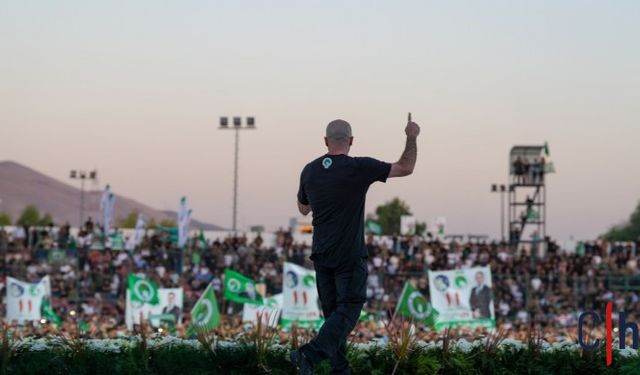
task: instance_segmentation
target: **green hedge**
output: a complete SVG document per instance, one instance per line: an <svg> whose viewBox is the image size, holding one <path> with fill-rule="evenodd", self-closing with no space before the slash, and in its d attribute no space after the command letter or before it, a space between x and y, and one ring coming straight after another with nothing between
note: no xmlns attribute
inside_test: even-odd
<svg viewBox="0 0 640 375"><path fill-rule="evenodd" d="M1 358L3 373L14 374L183 374L295 374L288 360L288 348L274 345L264 352L249 344L239 344L217 343L212 350L207 350L195 340L166 339L155 341L127 340L100 340L56 342L44 343L40 341L15 345L8 356L4 346ZM613 365L607 368L603 350L593 353L585 353L575 345L556 345L543 348L531 348L523 344L504 345L489 351L484 346L464 342L452 344L450 349L445 352L441 347L431 344L421 345L410 354L406 361L398 366L396 374L640 374L640 358L635 350L615 351ZM391 347L384 345L350 345L348 355L354 374L391 374L396 363ZM330 374L328 363L324 363L317 373Z"/></svg>

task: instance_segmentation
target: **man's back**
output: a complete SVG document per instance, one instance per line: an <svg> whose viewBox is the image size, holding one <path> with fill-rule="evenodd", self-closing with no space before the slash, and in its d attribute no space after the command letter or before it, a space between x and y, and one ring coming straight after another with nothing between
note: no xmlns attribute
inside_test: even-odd
<svg viewBox="0 0 640 375"><path fill-rule="evenodd" d="M300 186L298 194L298 199L300 203L311 206L313 214L313 246L311 260L329 266L334 266L368 256L364 245L364 210L366 194L370 185L376 181L385 182L391 168L391 164L366 157L351 157L343 154L335 155L327 154L307 164L301 173Z"/></svg>
<svg viewBox="0 0 640 375"><path fill-rule="evenodd" d="M417 155L417 137L420 131L419 126L412 122L410 113L405 131L407 136L405 148L399 160L392 164L365 157L348 157L353 140L350 124L343 120L334 120L327 125L325 140L329 153L306 165L301 174L297 205L301 214L306 215L313 211L313 245L311 258L316 272L316 284L325 320L316 337L299 349L290 353L290 359L300 374L312 374L315 367L324 359L330 358L332 373L350 373L346 352L346 338L356 325L366 298L366 288L368 273L366 248L364 244L364 210L366 194L370 184L376 181L385 182L388 177L400 177L409 175L413 172Z"/></svg>

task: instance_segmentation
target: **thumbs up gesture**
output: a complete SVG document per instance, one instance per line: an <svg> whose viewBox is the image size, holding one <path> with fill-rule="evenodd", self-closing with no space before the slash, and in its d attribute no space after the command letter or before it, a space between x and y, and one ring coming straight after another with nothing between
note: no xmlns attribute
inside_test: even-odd
<svg viewBox="0 0 640 375"><path fill-rule="evenodd" d="M405 129L405 134L406 132L407 137L415 138L419 135L420 131L420 127L414 122L413 122L411 117L411 113L409 113L408 116L408 122Z"/></svg>

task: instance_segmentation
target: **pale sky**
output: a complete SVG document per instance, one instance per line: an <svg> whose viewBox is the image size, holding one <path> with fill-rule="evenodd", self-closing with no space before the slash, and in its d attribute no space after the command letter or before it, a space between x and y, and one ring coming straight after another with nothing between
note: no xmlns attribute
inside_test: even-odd
<svg viewBox="0 0 640 375"><path fill-rule="evenodd" d="M294 1L54 1L0 0L0 160L14 160L68 182L68 170L98 168L102 184L110 182L114 191L161 209L176 209L180 195L187 195L196 218L230 227L232 194L233 132L217 130L219 116L255 116L258 130L241 133L239 227L262 224L271 229L287 225L288 218L296 215L295 197L301 167L325 152L322 134L327 122L340 117L352 123L355 139L352 155L371 156L392 162L400 156L404 142L403 130L408 110L422 127L417 168L412 176L371 187L366 211L397 195L407 201L420 221L445 215L449 232L499 235L499 197L489 192L490 183L507 182L508 152L513 144L551 144L551 157L559 173L548 177L548 233L557 238L594 238L610 226L626 219L640 198L640 47L640 1L390 1L386 2Z"/></svg>

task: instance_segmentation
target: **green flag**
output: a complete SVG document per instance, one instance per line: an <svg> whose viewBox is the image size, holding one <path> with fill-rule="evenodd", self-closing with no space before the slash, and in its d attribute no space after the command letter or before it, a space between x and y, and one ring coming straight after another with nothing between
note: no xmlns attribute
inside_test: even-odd
<svg viewBox="0 0 640 375"><path fill-rule="evenodd" d="M191 324L196 327L209 329L217 327L220 323L220 315L215 294L211 284L209 284L191 311Z"/></svg>
<svg viewBox="0 0 640 375"><path fill-rule="evenodd" d="M197 237L197 245L199 249L204 250L207 248L207 243L202 229L201 229L198 236Z"/></svg>
<svg viewBox="0 0 640 375"><path fill-rule="evenodd" d="M159 304L158 286L153 282L145 279L136 275L129 274L128 278L128 282L131 296L131 301L135 301L143 303L147 303L153 305Z"/></svg>
<svg viewBox="0 0 640 375"><path fill-rule="evenodd" d="M42 317L58 326L60 326L61 322L60 318L58 316L55 312L50 303L48 298L43 297L41 308L42 312L41 310Z"/></svg>
<svg viewBox="0 0 640 375"><path fill-rule="evenodd" d="M239 273L229 269L225 269L224 273L225 277L224 294L225 299L240 303L262 304L262 296L257 291L255 287L255 282L252 280Z"/></svg>
<svg viewBox="0 0 640 375"><path fill-rule="evenodd" d="M380 225L380 224L375 221L371 220L367 220L366 224L367 230L373 234L377 235L381 235L382 233L382 229Z"/></svg>
<svg viewBox="0 0 640 375"><path fill-rule="evenodd" d="M61 264L65 262L66 260L66 251L61 249L50 249L48 255L48 262L51 264Z"/></svg>
<svg viewBox="0 0 640 375"><path fill-rule="evenodd" d="M549 147L548 142L545 141L544 146L543 145L545 156L549 157L548 156L550 155L550 151Z"/></svg>
<svg viewBox="0 0 640 375"><path fill-rule="evenodd" d="M89 331L89 327L88 323L83 320L79 320L78 323L78 327L81 333L86 333Z"/></svg>
<svg viewBox="0 0 640 375"><path fill-rule="evenodd" d="M436 320L439 314L431 305L424 295L423 295L407 281L404 286L399 302L396 309L396 312L401 315L415 320L421 322L427 326L434 326Z"/></svg>

